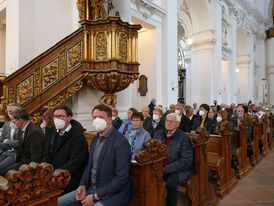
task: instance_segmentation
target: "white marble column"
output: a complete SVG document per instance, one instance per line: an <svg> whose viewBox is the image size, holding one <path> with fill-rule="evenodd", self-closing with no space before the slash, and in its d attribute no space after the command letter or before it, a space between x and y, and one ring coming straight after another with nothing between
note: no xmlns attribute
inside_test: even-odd
<svg viewBox="0 0 274 206"><path fill-rule="evenodd" d="M249 53L248 76L248 100L246 101L252 100L253 103L254 101L254 66L255 61L254 46L255 35L251 34L250 35L248 39L248 47Z"/></svg>
<svg viewBox="0 0 274 206"><path fill-rule="evenodd" d="M266 71L267 75L268 89L268 103L273 105L274 103L274 60L273 56L274 52L274 39L272 36L272 38L267 40L266 43Z"/></svg>
<svg viewBox="0 0 274 206"><path fill-rule="evenodd" d="M196 102L199 104L206 103L208 104L212 102L214 91L214 63L215 65L214 56L215 56L214 52L214 48L216 41L213 37L213 34L211 30L200 32L193 34L192 54L193 53L191 61L192 66L191 79L191 103Z"/></svg>
<svg viewBox="0 0 274 206"><path fill-rule="evenodd" d="M255 103L258 104L263 102L263 90L261 82L265 80L263 79L266 79L266 72L265 67L266 55L265 50L266 52L264 36L263 33L256 35L255 48L255 56L254 75L254 89Z"/></svg>
<svg viewBox="0 0 274 206"><path fill-rule="evenodd" d="M231 23L230 36L230 44L232 53L231 54L229 60L229 90L230 90L228 99L228 103L237 103L237 76L236 72L237 64L237 22L236 17L235 17L233 12L231 12L230 23Z"/></svg>
<svg viewBox="0 0 274 206"><path fill-rule="evenodd" d="M214 56L215 56L214 60L213 77L213 92L212 97L209 102L206 103L210 105L213 104L213 100L217 100L219 104L223 102L223 93L222 89L223 87L224 81L222 73L222 41L223 43L222 34L222 5L220 1L216 1L215 17L215 21L216 25L215 24L216 29L215 34L216 43L214 45Z"/></svg>
<svg viewBox="0 0 274 206"><path fill-rule="evenodd" d="M163 84L162 91L160 91L162 94L162 102L159 98L159 104L161 101L164 106L168 106L177 102L178 94L178 83L177 54L178 56L177 46L178 42L177 41L177 1L166 1L166 9L167 15L165 15L164 22L163 35L164 39L163 56L164 57L163 62L163 73L162 80L161 84ZM157 92L157 97L159 94L157 90Z"/></svg>

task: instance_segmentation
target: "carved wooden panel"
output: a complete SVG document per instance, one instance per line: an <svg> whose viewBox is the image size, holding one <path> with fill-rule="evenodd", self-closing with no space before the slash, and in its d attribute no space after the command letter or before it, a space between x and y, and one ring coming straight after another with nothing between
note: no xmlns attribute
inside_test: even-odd
<svg viewBox="0 0 274 206"><path fill-rule="evenodd" d="M42 70L42 90L44 90L57 81L58 81L59 63L59 57L57 57L46 65L42 67L41 72Z"/></svg>
<svg viewBox="0 0 274 206"><path fill-rule="evenodd" d="M39 69L35 71L34 74L34 96L36 96L40 94L41 92L41 70Z"/></svg>
<svg viewBox="0 0 274 206"><path fill-rule="evenodd" d="M128 56L128 35L125 33L119 33L119 60L124 61L122 62L127 62Z"/></svg>
<svg viewBox="0 0 274 206"><path fill-rule="evenodd" d="M107 60L107 34L104 32L98 32L95 37L95 56L96 60Z"/></svg>
<svg viewBox="0 0 274 206"><path fill-rule="evenodd" d="M23 104L33 98L33 75L32 75L27 78L19 83L16 87L16 103L21 104L19 105Z"/></svg>
<svg viewBox="0 0 274 206"><path fill-rule="evenodd" d="M6 178L9 182L0 184L0 205L33 205L31 206L40 205L57 205L57 200L58 196L62 193L62 189L70 182L70 173L66 170L56 169L55 172L52 165L45 163L40 164L33 162L29 164L22 164L18 170L11 170L7 173Z"/></svg>
<svg viewBox="0 0 274 206"><path fill-rule="evenodd" d="M12 87L8 89L8 104L15 102L15 97L14 88Z"/></svg>
<svg viewBox="0 0 274 206"><path fill-rule="evenodd" d="M83 41L81 41L79 42L67 50L66 54L66 58L67 72L69 72L73 70L78 67L81 63L83 51Z"/></svg>

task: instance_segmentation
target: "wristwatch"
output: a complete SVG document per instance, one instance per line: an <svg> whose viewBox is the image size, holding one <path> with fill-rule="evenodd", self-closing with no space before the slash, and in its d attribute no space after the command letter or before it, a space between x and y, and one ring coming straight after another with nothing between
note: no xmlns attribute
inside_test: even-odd
<svg viewBox="0 0 274 206"><path fill-rule="evenodd" d="M95 194L94 193L92 199L94 203L98 202L99 201L95 198Z"/></svg>

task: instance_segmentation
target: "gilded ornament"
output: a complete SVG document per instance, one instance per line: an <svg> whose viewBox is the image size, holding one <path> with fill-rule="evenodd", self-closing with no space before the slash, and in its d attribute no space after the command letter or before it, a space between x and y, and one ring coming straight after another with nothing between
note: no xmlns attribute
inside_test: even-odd
<svg viewBox="0 0 274 206"><path fill-rule="evenodd" d="M126 62L128 58L128 38L127 34L123 33L120 33L119 36L119 59L122 61Z"/></svg>
<svg viewBox="0 0 274 206"><path fill-rule="evenodd" d="M107 58L107 36L105 32L98 32L95 38L96 58L96 60L106 60Z"/></svg>
<svg viewBox="0 0 274 206"><path fill-rule="evenodd" d="M83 84L82 80L80 80L66 90L61 93L61 94L56 97L46 105L46 107L53 108L64 103L67 100L74 94L82 88Z"/></svg>
<svg viewBox="0 0 274 206"><path fill-rule="evenodd" d="M33 75L32 75L26 79L18 84L17 86L17 90L16 95L17 96L16 103L21 104L25 103L33 97Z"/></svg>
<svg viewBox="0 0 274 206"><path fill-rule="evenodd" d="M30 116L30 118L31 122L35 124L39 124L38 123L40 119L40 113L38 112L35 113Z"/></svg>
<svg viewBox="0 0 274 206"><path fill-rule="evenodd" d="M40 69L38 69L38 70L34 72L34 95L36 96L40 94L41 90L41 82Z"/></svg>
<svg viewBox="0 0 274 206"><path fill-rule="evenodd" d="M82 41L78 43L71 48L67 51L67 61L66 59L67 65L67 71L69 72L71 71L81 64L82 56Z"/></svg>
<svg viewBox="0 0 274 206"><path fill-rule="evenodd" d="M58 80L58 67L59 57L56 58L56 59L52 61L48 64L46 66L42 67L42 86L43 90L47 88L47 87L51 85Z"/></svg>
<svg viewBox="0 0 274 206"><path fill-rule="evenodd" d="M79 15L79 19L82 20L84 20L86 17L86 0L77 0L77 7Z"/></svg>
<svg viewBox="0 0 274 206"><path fill-rule="evenodd" d="M105 19L107 18L107 14L104 6L105 0L91 0L91 20Z"/></svg>
<svg viewBox="0 0 274 206"><path fill-rule="evenodd" d="M14 89L13 87L11 88L9 88L8 91L8 104L14 103L15 102L15 98Z"/></svg>
<svg viewBox="0 0 274 206"><path fill-rule="evenodd" d="M60 64L59 68L60 66L59 71L59 78L61 79L66 75L66 71L65 66L66 62L65 51L63 51L60 55Z"/></svg>

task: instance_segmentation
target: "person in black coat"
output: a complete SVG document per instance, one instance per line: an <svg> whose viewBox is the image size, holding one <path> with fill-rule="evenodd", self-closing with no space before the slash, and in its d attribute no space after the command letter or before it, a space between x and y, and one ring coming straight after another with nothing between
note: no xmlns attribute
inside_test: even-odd
<svg viewBox="0 0 274 206"><path fill-rule="evenodd" d="M148 106L150 110L150 116L154 115L153 114L154 107L156 106L156 99L154 98L152 98L150 104Z"/></svg>
<svg viewBox="0 0 274 206"><path fill-rule="evenodd" d="M199 108L199 117L196 117L193 124L192 129L192 130L196 130L198 127L202 127L206 128L207 131L211 134L215 133L214 132L214 127L212 127L212 123L210 119L208 117L208 113L210 109L208 105L206 104L201 104Z"/></svg>
<svg viewBox="0 0 274 206"><path fill-rule="evenodd" d="M84 135L84 130L81 124L75 120L72 120L72 112L70 108L65 105L60 105L62 106L57 106L54 110L54 127L50 128L46 126L45 134L46 138L44 150L44 154L43 161L53 165L55 169L64 169L69 171L71 175L71 179L69 184L64 188L64 193L67 193L71 191L76 189L78 186L83 172L88 158L88 147L86 139Z"/></svg>
<svg viewBox="0 0 274 206"><path fill-rule="evenodd" d="M118 130L120 127L123 121L119 118L118 113L119 112L115 109L112 109L112 126Z"/></svg>
<svg viewBox="0 0 274 206"><path fill-rule="evenodd" d="M152 119L150 115L148 114L150 114L150 110L149 107L145 107L142 109L142 113L144 117L143 124L143 128L151 134L153 130L152 121Z"/></svg>
<svg viewBox="0 0 274 206"><path fill-rule="evenodd" d="M166 206L177 206L177 188L178 184L186 180L191 172L191 166L193 159L193 150L191 142L189 136L188 136L178 128L180 123L180 118L178 114L174 113L171 113L167 115L165 122L165 130L159 130L155 132L155 139L161 140L162 144L166 145L168 149L168 153L166 157L163 161L163 171L164 179L167 183L165 185L167 189Z"/></svg>
<svg viewBox="0 0 274 206"><path fill-rule="evenodd" d="M160 130L164 130L165 128L165 121L163 117L163 111L159 108L155 108L153 112L153 119L152 123L153 129L151 133L150 134L153 139L154 137L154 135L156 131Z"/></svg>
<svg viewBox="0 0 274 206"><path fill-rule="evenodd" d="M191 132L192 127L195 117L193 114L193 110L190 106L186 106L186 115L184 115L184 118L183 123L181 127L182 131L187 132Z"/></svg>

